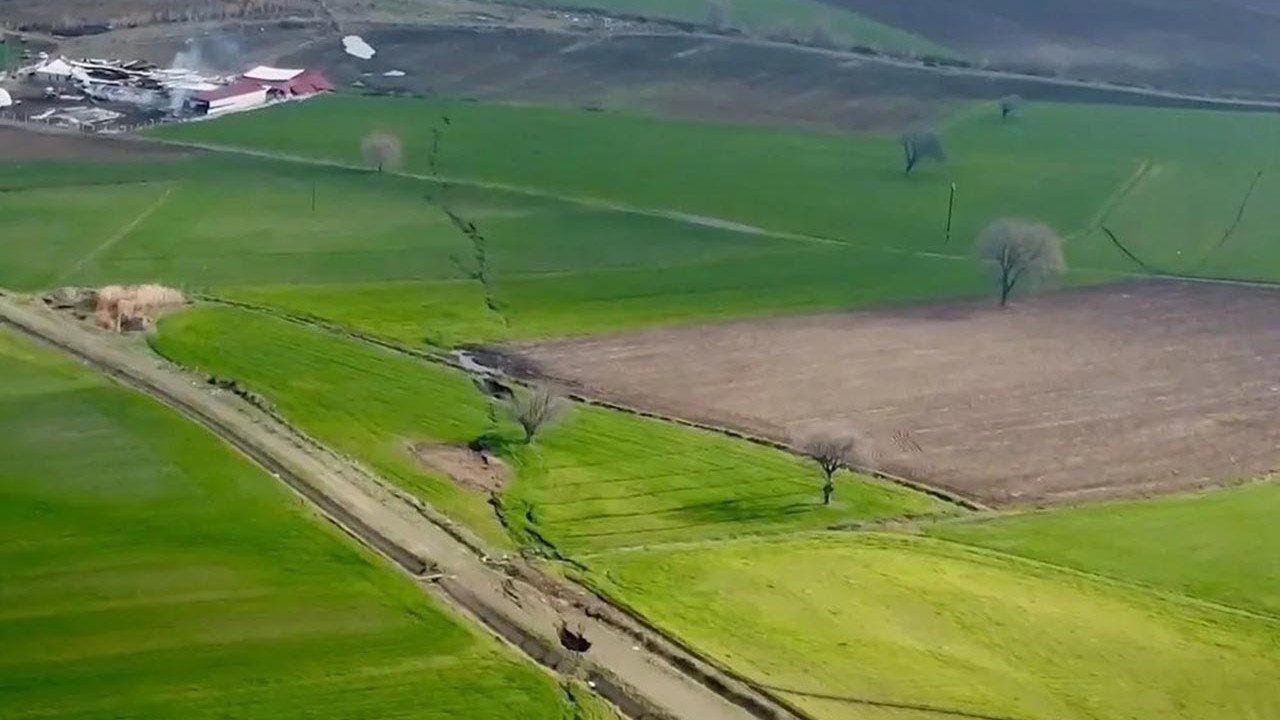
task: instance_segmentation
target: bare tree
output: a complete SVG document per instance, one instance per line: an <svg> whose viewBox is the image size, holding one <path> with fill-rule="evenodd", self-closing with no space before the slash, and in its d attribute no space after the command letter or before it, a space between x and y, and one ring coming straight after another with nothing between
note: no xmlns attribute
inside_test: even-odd
<svg viewBox="0 0 1280 720"><path fill-rule="evenodd" d="M730 25L729 10L724 0L709 0L707 7L706 24L710 27L716 30L721 31L728 29Z"/></svg>
<svg viewBox="0 0 1280 720"><path fill-rule="evenodd" d="M398 136L382 131L372 131L361 140L361 149L366 163L381 172L385 169L397 169L403 161L403 149L401 140Z"/></svg>
<svg viewBox="0 0 1280 720"><path fill-rule="evenodd" d="M999 102L1002 120L1007 120L1020 111L1025 103L1022 97L1016 94L1012 94L1001 98Z"/></svg>
<svg viewBox="0 0 1280 720"><path fill-rule="evenodd" d="M818 464L824 474L823 497L823 505L829 505L834 492L834 475L840 468L847 468L853 462L856 442L852 436L817 435L805 440L802 451Z"/></svg>
<svg viewBox="0 0 1280 720"><path fill-rule="evenodd" d="M917 129L905 132L900 139L905 157L905 172L908 176L921 160L930 159L940 162L945 162L945 155L939 138L933 131L925 129Z"/></svg>
<svg viewBox="0 0 1280 720"><path fill-rule="evenodd" d="M1065 271L1066 266L1061 247L1062 241L1057 232L1045 224L1022 219L1006 218L995 222L982 231L977 240L977 249L980 260L991 267L999 286L1001 307L1006 306L1013 291L1021 283L1036 283Z"/></svg>
<svg viewBox="0 0 1280 720"><path fill-rule="evenodd" d="M511 417L525 430L525 443L532 443L540 431L560 420L568 413L570 406L566 400L545 386L537 386L527 392L517 394L507 404Z"/></svg>

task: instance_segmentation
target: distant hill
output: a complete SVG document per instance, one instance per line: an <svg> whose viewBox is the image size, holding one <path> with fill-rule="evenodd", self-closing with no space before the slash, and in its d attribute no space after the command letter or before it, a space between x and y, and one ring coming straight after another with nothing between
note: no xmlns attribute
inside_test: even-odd
<svg viewBox="0 0 1280 720"><path fill-rule="evenodd" d="M1204 92L1280 95L1280 4L1258 0L822 0L827 3L931 39L974 60L1029 66L1075 77L1105 79Z"/></svg>

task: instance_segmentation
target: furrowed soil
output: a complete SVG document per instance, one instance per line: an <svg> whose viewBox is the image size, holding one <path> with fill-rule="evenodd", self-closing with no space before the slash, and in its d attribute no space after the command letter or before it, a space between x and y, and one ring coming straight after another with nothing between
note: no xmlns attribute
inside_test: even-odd
<svg viewBox="0 0 1280 720"><path fill-rule="evenodd" d="M1018 302L1004 312L987 302L736 323L531 344L511 348L546 375L616 401L789 440L820 430L859 433L880 467L995 503L1060 502L1201 487L1271 471L1280 461L1280 383L1275 374L1280 338L1276 332L1280 293L1263 288L1167 282L1151 282L1046 295Z"/></svg>
<svg viewBox="0 0 1280 720"><path fill-rule="evenodd" d="M159 144L130 142L92 137L75 133L59 132L37 132L17 127L0 124L0 157L5 163L32 160L121 160L181 156L196 152L188 149L164 146Z"/></svg>
<svg viewBox="0 0 1280 720"><path fill-rule="evenodd" d="M1273 3L1239 0L1047 0L1036 2L1013 0L823 0L828 3L943 43L963 55L1004 64L1015 64L1078 77L1096 77L1191 90L1245 91L1274 95L1280 52L1273 40L1280 25L1280 12Z"/></svg>
<svg viewBox="0 0 1280 720"><path fill-rule="evenodd" d="M789 46L693 35L587 35L516 28L496 29L400 27L379 26L361 34L379 52L368 62L346 55L336 37L309 44L279 61L289 67L320 66L342 87L354 84L371 91L420 93L583 106L703 119L798 125L856 131L891 129L942 119L955 104L1016 94L1035 101L1136 104L1179 107L1198 105L1191 101L1123 93L1101 87L1062 86L1015 78L947 73L928 68L885 65L854 56Z"/></svg>

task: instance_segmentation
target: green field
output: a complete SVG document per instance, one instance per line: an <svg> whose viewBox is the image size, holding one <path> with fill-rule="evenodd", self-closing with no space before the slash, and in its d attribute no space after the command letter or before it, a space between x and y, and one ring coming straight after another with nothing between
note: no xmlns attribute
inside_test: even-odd
<svg viewBox="0 0 1280 720"><path fill-rule="evenodd" d="M443 113L452 119L438 158L443 172L482 185L451 185L447 204L481 231L484 255L441 212L442 187L422 177L379 175L353 169L212 153L174 159L103 163L0 165L0 210L17 236L43 239L0 248L0 284L25 290L72 283L159 281L224 297L321 317L406 343L437 346L982 295L990 291L983 271L972 258L971 239L989 220L1011 214L1048 220L1068 237L1069 285L1144 275L1099 229L1105 224L1155 271L1280 281L1280 257L1274 237L1280 120L1270 115L1048 105L1033 106L1015 122L999 123L986 108L974 108L957 116L944 133L950 161L903 178L893 137L881 135L838 135L505 105L384 98L332 97L209 122L159 128L163 136L358 163L358 138L373 126L404 134L411 173L426 173L429 135ZM959 191L952 241L944 237L950 183ZM763 228L775 235L743 231L718 220ZM507 191L484 183L527 188L532 193ZM712 219L694 222L672 212Z"/></svg>
<svg viewBox="0 0 1280 720"><path fill-rule="evenodd" d="M823 720L937 717L937 710L983 713L1028 720L1221 717L1272 718L1280 711L1280 696L1271 680L1280 669L1280 620L1238 613L1177 595L1183 593L1264 613L1274 610L1276 580L1269 564L1275 486L1263 485L1204 496L926 526L928 533L1005 552L993 552L922 537L860 532L822 533L831 524L947 512L923 496L845 476L832 509L821 508L814 469L783 454L703 432L597 409L580 409L531 448L513 447L505 457L516 473L501 500L512 527L508 542L528 546L538 535L581 564L583 579L752 680L774 688ZM469 521L486 523L491 537L498 531L475 496L417 468L403 451L405 440L461 441L485 431L484 406L466 381L452 371L258 313L205 307L168 318L152 343L179 362L236 378L272 399L301 426L457 514L458 496L476 503ZM1112 576L1113 581L1054 567L1045 562Z"/></svg>
<svg viewBox="0 0 1280 720"><path fill-rule="evenodd" d="M1068 238L1069 284L1125 279L1144 273L1101 230L1104 225L1155 271L1280 281L1280 254L1274 241L1280 119L1267 115L1036 104L1014 122L1000 123L988 108L970 108L944 127L949 160L906 179L891 135L848 136L504 105L383 98L336 97L158 131L163 136L359 164L357 139L374 126L404 135L408 176L223 154L109 164L0 166L0 207L25 234L50 238L37 248L0 253L2 282L31 289L59 283L157 279L267 309L250 310L208 305L165 318L151 345L180 364L237 381L266 397L293 423L507 548L543 546L582 564L581 577L740 672L777 688L823 720L939 717L935 710L987 713L1021 720L1279 717L1280 581L1270 565L1275 486L1030 515L953 519L958 510L897 486L844 475L832 507L822 507L818 472L790 455L699 430L586 406L528 447L461 373L275 316L278 311L315 316L411 345L442 345L975 295L987 288L968 247L978 230L997 216L1025 215L1049 221ZM505 527L483 494L422 466L407 450L413 441L463 443L485 433L500 435L510 480L498 496ZM453 179L447 203L481 230L478 244L450 225L425 153L441 114L450 117L438 166ZM907 518L933 537L827 530ZM954 238L943 237L947 196L954 181L958 199ZM736 230L720 220L763 228L765 233Z"/></svg>
<svg viewBox="0 0 1280 720"><path fill-rule="evenodd" d="M1116 720L1134 718L1272 718L1280 716L1280 623L1221 611L992 554L925 539L874 534L846 534L619 553L593 559L601 584L649 616L750 678L772 687L822 720L925 720L964 712L1029 720Z"/></svg>
<svg viewBox="0 0 1280 720"><path fill-rule="evenodd" d="M1274 550L1280 543L1280 531L1273 519L1280 510L1280 484L1268 482L1198 495L1179 496L1009 516L972 523L942 524L928 530L932 535L1154 587L1280 618L1280 568L1274 560Z"/></svg>
<svg viewBox="0 0 1280 720"><path fill-rule="evenodd" d="M52 352L0 331L0 647L0 705L7 720L46 718L491 718L578 718L554 680L431 602L415 586L316 516L268 475L174 412L109 382Z"/></svg>
<svg viewBox="0 0 1280 720"><path fill-rule="evenodd" d="M534 446L510 445L506 457L514 476L502 498L515 533L504 542L528 540L523 531L532 529L564 552L579 553L615 547L826 527L835 523L950 512L949 508L925 496L868 478L844 478L832 507L822 507L818 470L784 453L706 432L602 409L581 407ZM515 439L519 432L507 422L491 427L485 400L463 373L256 313L224 308L199 308L166 319L152 342L160 353L182 364L238 381L269 398L289 418L317 438L377 469L381 474L470 523L495 543L505 540L484 495L423 468L406 449L409 442L430 441L463 444L491 430Z"/></svg>
<svg viewBox="0 0 1280 720"><path fill-rule="evenodd" d="M160 128L161 136L278 151L358 163L357 144L350 140L377 126L403 135L411 171L427 172L431 131L445 114L451 122L441 146L437 167L450 176L531 188L571 198L588 198L731 220L772 230L827 238L860 247L967 257L972 236L997 216L1024 215L1047 221L1069 237L1068 258L1076 268L1131 272L1143 271L1114 247L1098 227L1106 223L1125 244L1162 271L1193 272L1213 268L1235 275L1280 278L1280 262L1271 251L1269 214L1279 187L1269 180L1280 146L1280 119L1274 115L1071 105L1033 105L1018 120L1002 124L989 109L975 108L958 116L942 135L950 158L945 165L925 167L911 179L901 176L896 139L887 135L848 136L527 107L381 98L336 97L208 123ZM954 181L958 190L954 236L950 245L944 235L949 187ZM1217 247L1233 222L1257 173L1264 173L1228 243ZM1250 262L1232 262L1238 248Z"/></svg>
<svg viewBox="0 0 1280 720"><path fill-rule="evenodd" d="M866 46L892 53L930 54L942 56L951 54L938 45L921 37L817 0L676 0L533 0L527 4L559 8L573 7L708 25L737 29L752 35L833 45L839 47ZM712 5L718 6L721 11L712 11Z"/></svg>

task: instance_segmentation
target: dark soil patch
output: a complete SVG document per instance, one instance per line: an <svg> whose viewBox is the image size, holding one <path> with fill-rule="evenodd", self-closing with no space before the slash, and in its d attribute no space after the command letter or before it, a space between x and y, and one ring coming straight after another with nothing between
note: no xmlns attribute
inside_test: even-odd
<svg viewBox="0 0 1280 720"><path fill-rule="evenodd" d="M50 132L30 130L8 125L0 125L0 162L15 162L31 160L127 160L145 157L180 157L190 155L194 151L153 143L145 143L115 138L98 137L70 132Z"/></svg>
<svg viewBox="0 0 1280 720"><path fill-rule="evenodd" d="M1217 93L1239 91L1275 96L1280 78L1280 5L1250 0L970 0L824 0L829 4L852 10L940 42L972 58L1034 68L1079 78L1117 80L1194 92Z"/></svg>
<svg viewBox="0 0 1280 720"><path fill-rule="evenodd" d="M433 443L414 443L409 446L409 450L419 462L432 471L446 474L458 484L471 489L488 493L500 492L507 482L508 472L504 463L499 459L486 453L475 452L465 447Z"/></svg>

